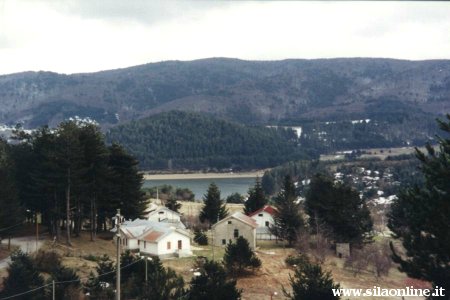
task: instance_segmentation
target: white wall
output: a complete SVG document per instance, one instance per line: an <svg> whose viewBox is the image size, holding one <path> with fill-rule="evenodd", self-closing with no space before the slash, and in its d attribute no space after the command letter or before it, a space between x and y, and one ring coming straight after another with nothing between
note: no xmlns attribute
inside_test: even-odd
<svg viewBox="0 0 450 300"><path fill-rule="evenodd" d="M251 217L252 218L255 220L258 225L258 227L266 227L266 222L269 222L270 225L273 225L274 223L272 215L267 212L263 211Z"/></svg>
<svg viewBox="0 0 450 300"><path fill-rule="evenodd" d="M182 247L181 251L183 252L187 251L191 251L190 238L184 235L177 232L173 232L159 241L158 246L158 255L160 255L173 254L178 252L178 241L181 240L182 242ZM171 250L167 249L167 242L171 241Z"/></svg>
<svg viewBox="0 0 450 300"><path fill-rule="evenodd" d="M238 236L243 236L248 241L251 248L255 250L256 244L256 229L244 222L235 218L229 218L222 221L214 226L212 230L213 238L214 240L212 241L215 246L226 246L230 240L233 242L238 238L234 236L235 230L238 230ZM223 244L223 240L225 240L225 244ZM231 221L231 224L228 222Z"/></svg>
<svg viewBox="0 0 450 300"><path fill-rule="evenodd" d="M158 245L155 243L147 242L149 241L145 242L141 240L139 244L139 249L141 253L143 253L151 255L158 255ZM144 247L145 244L145 249Z"/></svg>
<svg viewBox="0 0 450 300"><path fill-rule="evenodd" d="M158 222L162 220L167 219L170 221L174 222L176 221L180 221L180 217L177 213L162 209L162 210L157 211L149 216L148 219L149 220Z"/></svg>
<svg viewBox="0 0 450 300"><path fill-rule="evenodd" d="M146 242L146 246L144 249L144 241L141 239L139 247L141 253L145 253L145 254L161 256L162 255L174 254L178 253L178 240L182 240L182 248L180 252L191 253L190 237L184 235L177 232L174 232L163 238L156 243ZM171 248L167 250L167 242L171 241Z"/></svg>

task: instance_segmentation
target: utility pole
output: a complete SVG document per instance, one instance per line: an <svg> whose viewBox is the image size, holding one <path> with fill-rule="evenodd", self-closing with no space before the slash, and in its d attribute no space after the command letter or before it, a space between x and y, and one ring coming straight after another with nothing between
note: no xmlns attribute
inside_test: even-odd
<svg viewBox="0 0 450 300"><path fill-rule="evenodd" d="M116 300L120 300L120 281L121 283L120 274L120 241L121 243L120 234L120 222L121 224L120 215L120 209L117 209L116 220L116 226L117 230L116 235L117 249L116 276Z"/></svg>
<svg viewBox="0 0 450 300"><path fill-rule="evenodd" d="M35 219L36 223L36 252L38 251L38 247L39 233L38 218L38 214L37 212L35 213L36 215Z"/></svg>
<svg viewBox="0 0 450 300"><path fill-rule="evenodd" d="M52 299L55 300L56 299L55 290L55 282L53 279L52 284Z"/></svg>

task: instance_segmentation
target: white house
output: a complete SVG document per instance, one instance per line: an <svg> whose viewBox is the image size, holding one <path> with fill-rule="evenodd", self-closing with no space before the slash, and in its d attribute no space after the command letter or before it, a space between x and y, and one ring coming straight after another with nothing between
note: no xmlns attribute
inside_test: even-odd
<svg viewBox="0 0 450 300"><path fill-rule="evenodd" d="M140 255L157 256L161 258L174 257L184 257L192 255L189 233L182 229L176 228L172 226L167 226L167 223L159 223L158 225L145 232L137 238Z"/></svg>
<svg viewBox="0 0 450 300"><path fill-rule="evenodd" d="M161 207L149 212L145 217L145 219L149 221L160 222L175 224L177 227L185 229L185 225L181 222L181 214L177 213L178 212L173 211L166 207Z"/></svg>
<svg viewBox="0 0 450 300"><path fill-rule="evenodd" d="M235 213L225 218L214 224L211 228L213 236L213 240L212 243L216 246L224 246L230 242L234 242L238 237L242 236L248 241L251 248L255 250L256 244L256 233L257 223L251 218L247 216L240 212L235 212Z"/></svg>
<svg viewBox="0 0 450 300"><path fill-rule="evenodd" d="M155 225L155 222L151 222L146 220L140 219L136 219L132 221L131 220L122 222L120 232L122 249L133 251L137 251L139 249L138 242L137 238ZM114 228L110 231L116 232L116 228Z"/></svg>
<svg viewBox="0 0 450 300"><path fill-rule="evenodd" d="M264 207L254 212L249 215L257 224L258 226L256 230L256 239L261 240L270 240L277 238L269 232L269 227L274 225L274 221L273 217L276 209L269 205L265 205Z"/></svg>
<svg viewBox="0 0 450 300"><path fill-rule="evenodd" d="M173 256L188 256L192 255L190 243L190 237L188 232L182 227L177 227L177 223L173 224L171 223L152 221L141 219L136 219L132 221L126 221L121 224L120 232L122 249L137 252L144 255L164 257ZM116 228L111 231L115 232Z"/></svg>

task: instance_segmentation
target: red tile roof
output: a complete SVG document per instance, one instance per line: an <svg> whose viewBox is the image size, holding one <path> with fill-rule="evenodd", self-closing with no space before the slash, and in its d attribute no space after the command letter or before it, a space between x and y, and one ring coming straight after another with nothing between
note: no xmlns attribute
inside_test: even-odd
<svg viewBox="0 0 450 300"><path fill-rule="evenodd" d="M276 210L276 209L269 205L265 205L264 207L248 215L250 217L251 217L264 211L270 214L270 215L274 215L274 214Z"/></svg>
<svg viewBox="0 0 450 300"><path fill-rule="evenodd" d="M161 236L165 234L162 232L156 231L152 231L142 237L142 240L150 242L155 242Z"/></svg>

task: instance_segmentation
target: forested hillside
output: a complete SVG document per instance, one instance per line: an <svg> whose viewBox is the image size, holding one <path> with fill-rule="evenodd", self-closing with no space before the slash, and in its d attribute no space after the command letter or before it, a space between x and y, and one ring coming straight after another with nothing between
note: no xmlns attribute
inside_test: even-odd
<svg viewBox="0 0 450 300"><path fill-rule="evenodd" d="M214 58L186 62L174 61L155 63L122 69L86 74L65 75L48 72L29 72L0 76L0 124L23 122L27 128L48 124L52 127L65 119L76 115L96 119L104 128L115 124L134 120L165 111L176 110L207 112L217 116L242 123L272 125L289 123L299 125L309 121L344 121L369 118L375 120L395 119L398 113L419 118L431 118L450 110L450 60L412 61L364 58L268 61L245 61L234 59ZM406 119L403 126L408 127L415 124Z"/></svg>
<svg viewBox="0 0 450 300"><path fill-rule="evenodd" d="M306 157L303 150L297 146L297 138L292 130L247 126L218 119L205 115L176 111L172 111L112 128L107 134L107 139L111 142L119 142L127 148L140 162L142 169L181 169L185 168L192 169L213 168L222 169L226 168L243 169L249 169L271 167L286 161Z"/></svg>

